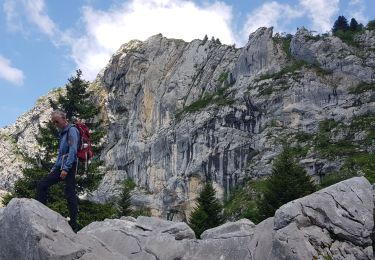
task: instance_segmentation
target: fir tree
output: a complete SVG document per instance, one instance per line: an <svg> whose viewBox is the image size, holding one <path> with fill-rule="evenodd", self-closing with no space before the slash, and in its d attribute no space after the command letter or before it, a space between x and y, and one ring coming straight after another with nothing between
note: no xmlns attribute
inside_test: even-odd
<svg viewBox="0 0 375 260"><path fill-rule="evenodd" d="M203 188L197 200L198 203L196 208L193 212L189 220L190 226L199 238L204 230L212 228L218 226L224 222L222 215L222 205L215 196L216 192L211 183L206 183Z"/></svg>
<svg viewBox="0 0 375 260"><path fill-rule="evenodd" d="M122 185L121 193L120 198L118 202L118 217L124 216L128 216L132 215L133 212L131 208L131 192L134 188L135 186L134 182L129 179L126 179Z"/></svg>
<svg viewBox="0 0 375 260"><path fill-rule="evenodd" d="M344 16L339 16L335 22L334 23L334 27L333 25L332 32L335 33L339 31L339 30L343 31L347 31L349 28L349 26L347 20Z"/></svg>
<svg viewBox="0 0 375 260"><path fill-rule="evenodd" d="M356 30L360 29L360 25L358 23L355 18L352 18L350 22L349 29L352 31L358 31Z"/></svg>
<svg viewBox="0 0 375 260"><path fill-rule="evenodd" d="M203 39L202 44L203 45L208 41L208 37L207 34L206 34Z"/></svg>
<svg viewBox="0 0 375 260"><path fill-rule="evenodd" d="M35 198L37 182L43 178L49 171L53 165L57 155L58 145L58 131L52 122L47 122L43 127L39 125L39 134L36 139L40 148L38 158L30 158L25 155L23 155L29 166L23 170L23 177L16 181L14 191L12 195L7 197L5 203L9 202L12 197L18 197ZM82 74L78 69L75 76L70 78L69 82L66 86L66 96L59 96L57 103L50 100L51 106L55 109L59 108L67 113L67 118L69 122L73 122L73 117L80 119L91 120L98 110L89 100L89 95L87 91L88 83L81 78ZM78 222L82 226L86 225L93 221L110 217L115 214L115 210L113 206L109 204L105 205L97 204L87 201L78 200L79 208ZM94 158L92 163L88 168L88 174L82 174L83 166L79 167L76 177L77 187L77 192L81 194L94 190L97 186L102 176L99 172L98 168L102 163L98 158ZM68 215L68 211L64 194L64 185L62 181L57 184L50 187L48 195L48 207L58 212L64 216ZM93 146L100 150L100 145L97 145L100 138L104 133L97 125L92 123L90 127L96 134L92 137ZM86 212L95 212L95 214L89 214Z"/></svg>
<svg viewBox="0 0 375 260"><path fill-rule="evenodd" d="M284 149L278 157L273 165L272 174L266 183L266 188L264 192L263 197L259 204L260 212L262 219L273 216L277 209L288 202L307 195L315 191L315 187L309 176L307 175L305 170L295 162L289 147L284 147Z"/></svg>
<svg viewBox="0 0 375 260"><path fill-rule="evenodd" d="M207 222L209 221L209 217L202 207L198 207L198 208L194 210L194 211L191 215L189 222L190 227L192 228L198 238L200 238L200 236L205 230L210 228L211 227L207 227Z"/></svg>

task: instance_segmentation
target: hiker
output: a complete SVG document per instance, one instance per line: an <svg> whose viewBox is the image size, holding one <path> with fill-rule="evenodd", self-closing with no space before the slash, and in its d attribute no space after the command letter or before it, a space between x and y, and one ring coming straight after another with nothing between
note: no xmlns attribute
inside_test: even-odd
<svg viewBox="0 0 375 260"><path fill-rule="evenodd" d="M69 223L73 230L77 232L77 215L78 213L76 191L76 180L75 178L77 166L77 152L80 136L78 129L71 124L68 123L65 112L56 110L51 113L52 122L60 129L58 156L56 162L50 171L48 175L38 182L37 189L37 200L44 204L47 202L47 192L49 187L61 181L65 181L65 195L68 205L70 216Z"/></svg>

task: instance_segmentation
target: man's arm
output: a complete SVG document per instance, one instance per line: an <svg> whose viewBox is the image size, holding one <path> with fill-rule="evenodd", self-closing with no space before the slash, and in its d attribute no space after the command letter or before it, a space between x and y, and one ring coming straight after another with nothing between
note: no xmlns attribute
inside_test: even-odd
<svg viewBox="0 0 375 260"><path fill-rule="evenodd" d="M62 166L62 170L66 171L67 172L72 168L73 164L77 159L77 152L79 140L79 132L77 128L75 127L71 127L68 132L68 139L69 151L67 157L64 161L63 165Z"/></svg>

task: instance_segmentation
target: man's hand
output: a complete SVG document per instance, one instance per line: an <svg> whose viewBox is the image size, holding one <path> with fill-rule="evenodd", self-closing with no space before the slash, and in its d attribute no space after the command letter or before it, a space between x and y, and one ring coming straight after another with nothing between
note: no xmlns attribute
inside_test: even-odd
<svg viewBox="0 0 375 260"><path fill-rule="evenodd" d="M60 176L60 177L63 181L65 178L68 174L69 173L64 170L62 170Z"/></svg>

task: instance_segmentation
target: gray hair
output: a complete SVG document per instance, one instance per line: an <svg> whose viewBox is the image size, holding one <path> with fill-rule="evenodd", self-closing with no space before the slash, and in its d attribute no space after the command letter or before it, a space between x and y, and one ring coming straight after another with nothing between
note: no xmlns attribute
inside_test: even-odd
<svg viewBox="0 0 375 260"><path fill-rule="evenodd" d="M51 116L56 115L60 116L61 118L66 119L66 113L60 110L54 110L51 114Z"/></svg>

